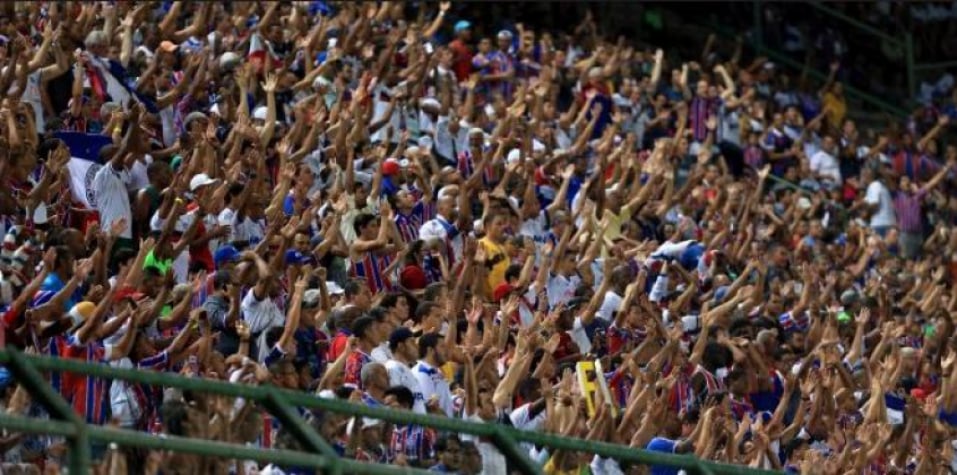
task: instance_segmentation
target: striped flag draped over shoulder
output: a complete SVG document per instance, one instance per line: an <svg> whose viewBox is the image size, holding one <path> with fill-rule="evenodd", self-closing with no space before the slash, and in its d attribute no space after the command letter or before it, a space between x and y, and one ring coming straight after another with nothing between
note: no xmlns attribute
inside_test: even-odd
<svg viewBox="0 0 957 475"><path fill-rule="evenodd" d="M111 139L104 135L73 132L64 132L54 135L65 142L71 153L71 158L67 165L70 175L70 187L74 202L91 210L96 208L96 198L92 186L94 177L102 165L99 161L99 152L105 146L111 143Z"/></svg>
<svg viewBox="0 0 957 475"><path fill-rule="evenodd" d="M117 60L91 57L88 70L90 85L96 95L102 100L106 100L107 94L115 102L126 108L130 102L130 98L140 102L151 113L158 113L159 109L151 99L135 91L132 79L122 65Z"/></svg>

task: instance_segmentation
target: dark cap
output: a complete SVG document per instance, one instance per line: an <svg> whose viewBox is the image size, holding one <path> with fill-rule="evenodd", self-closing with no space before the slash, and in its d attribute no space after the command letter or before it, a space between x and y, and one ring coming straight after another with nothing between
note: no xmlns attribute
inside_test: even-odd
<svg viewBox="0 0 957 475"><path fill-rule="evenodd" d="M389 338L389 348L394 351L398 346L400 344L411 338L414 338L414 333L409 328L405 327L397 327L391 334Z"/></svg>

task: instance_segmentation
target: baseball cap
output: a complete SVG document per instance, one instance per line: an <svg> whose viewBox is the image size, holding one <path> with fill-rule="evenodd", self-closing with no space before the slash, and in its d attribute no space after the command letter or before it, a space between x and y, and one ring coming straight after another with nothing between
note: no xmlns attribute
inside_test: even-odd
<svg viewBox="0 0 957 475"><path fill-rule="evenodd" d="M120 289L115 293L114 297L114 301L118 302L126 299L137 300L141 299L146 296L144 293L137 291L133 286L127 286ZM76 304L78 305L73 308L78 308L80 304Z"/></svg>
<svg viewBox="0 0 957 475"><path fill-rule="evenodd" d="M72 320L73 324L70 330L72 332L79 328L87 320L92 317L95 312L96 304L88 301L83 301L76 304L69 310L68 315L71 320Z"/></svg>
<svg viewBox="0 0 957 475"><path fill-rule="evenodd" d="M400 284L405 288L411 290L418 290L423 289L428 285L428 281L424 272L418 265L410 265L403 268L400 274Z"/></svg>
<svg viewBox="0 0 957 475"><path fill-rule="evenodd" d="M240 253L233 245L227 245L219 248L215 253L214 258L214 262L217 268L222 264L228 262L236 262L240 260Z"/></svg>
<svg viewBox="0 0 957 475"><path fill-rule="evenodd" d="M400 170L400 164L396 159L390 158L385 161L382 165L382 172L384 176L392 176L398 174Z"/></svg>
<svg viewBox="0 0 957 475"><path fill-rule="evenodd" d="M209 177L206 173L202 173L195 175L191 178L189 186L191 192L196 192L200 188L208 185L217 183L220 180Z"/></svg>
<svg viewBox="0 0 957 475"><path fill-rule="evenodd" d="M339 284L334 281L327 281L326 284L328 293L332 295L340 295L344 294L344 290Z"/></svg>
<svg viewBox="0 0 957 475"><path fill-rule="evenodd" d="M219 65L220 71L227 72L232 70L241 63L241 58L235 53L230 51L226 51L219 59Z"/></svg>
<svg viewBox="0 0 957 475"><path fill-rule="evenodd" d="M507 30L502 30L498 32L497 37L503 39L511 39L513 36L511 32Z"/></svg>
<svg viewBox="0 0 957 475"><path fill-rule="evenodd" d="M302 301L304 305L308 307L312 307L318 305L320 300L321 295L321 291L318 289L309 289L304 292Z"/></svg>
<svg viewBox="0 0 957 475"><path fill-rule="evenodd" d="M454 24L454 33L458 33L464 30L471 28L471 24L469 21L465 20L460 20Z"/></svg>
<svg viewBox="0 0 957 475"><path fill-rule="evenodd" d="M313 260L309 256L305 254L298 250L293 249L286 252L285 260L286 264L297 265L305 264L310 262Z"/></svg>
<svg viewBox="0 0 957 475"><path fill-rule="evenodd" d="M406 327L402 326L397 328L390 334L389 339L389 345L390 349L395 349L398 345L411 338L414 338L414 332L410 329Z"/></svg>
<svg viewBox="0 0 957 475"><path fill-rule="evenodd" d="M185 117L184 122L184 129L188 130L192 122L198 120L208 120L208 118L203 112L195 111L190 113Z"/></svg>
<svg viewBox="0 0 957 475"><path fill-rule="evenodd" d="M260 106L255 108L252 115L252 118L258 120L266 120L268 111L268 108L264 106Z"/></svg>
<svg viewBox="0 0 957 475"><path fill-rule="evenodd" d="M854 289L850 289L845 291L841 294L840 299L842 305L847 306L851 305L855 303L859 300L859 295Z"/></svg>

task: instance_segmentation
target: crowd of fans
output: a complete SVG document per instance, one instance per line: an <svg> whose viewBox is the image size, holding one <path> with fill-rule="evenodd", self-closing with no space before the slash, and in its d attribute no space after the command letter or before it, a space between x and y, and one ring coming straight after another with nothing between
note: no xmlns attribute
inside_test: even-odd
<svg viewBox="0 0 957 475"><path fill-rule="evenodd" d="M0 178L0 225L4 234L0 263L3 344L32 353L241 384L275 386L366 404L609 442L728 463L814 474L946 473L957 469L957 340L951 315L957 310L957 147L938 142L952 115L938 114L879 130L860 130L849 120L836 60L827 83L798 91L782 86L771 63L713 56L686 62L661 50L603 36L590 14L568 33L461 17L449 2L176 2L22 2L0 5ZM299 441L258 406L243 400L53 372L47 381L89 424L301 451ZM512 467L489 439L303 409L299 413L345 458L463 474L507 474ZM93 445L100 473L311 473L301 468ZM67 448L64 439L0 430L4 473L59 473ZM633 466L596 456L522 443L522 450L548 474L678 473L674 468ZM1 405L9 415L50 417L6 369L0 369ZM96 165L77 172L83 144L95 144Z"/></svg>

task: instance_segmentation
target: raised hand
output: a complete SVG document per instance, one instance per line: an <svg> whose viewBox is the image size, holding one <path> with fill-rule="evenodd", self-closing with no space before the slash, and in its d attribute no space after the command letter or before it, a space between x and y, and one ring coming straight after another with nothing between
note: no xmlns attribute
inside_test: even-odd
<svg viewBox="0 0 957 475"><path fill-rule="evenodd" d="M262 85L263 90L267 93L273 93L277 90L278 80L278 76L274 74L268 74L265 81Z"/></svg>
<svg viewBox="0 0 957 475"><path fill-rule="evenodd" d="M115 237L120 235L128 229L129 224L125 218L120 218L113 221L110 226L110 235Z"/></svg>

